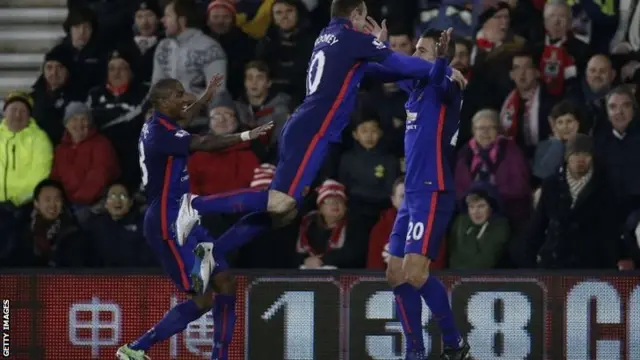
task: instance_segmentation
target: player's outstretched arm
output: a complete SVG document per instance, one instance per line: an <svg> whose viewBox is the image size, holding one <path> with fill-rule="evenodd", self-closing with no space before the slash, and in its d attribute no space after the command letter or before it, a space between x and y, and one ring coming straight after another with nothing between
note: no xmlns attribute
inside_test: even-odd
<svg viewBox="0 0 640 360"><path fill-rule="evenodd" d="M397 53L391 53L381 64L382 66L393 71L399 75L419 79L429 79L430 82L438 84L442 82L446 76L451 76L451 68L447 66L445 58L439 58L433 63L416 57L412 57Z"/></svg>
<svg viewBox="0 0 640 360"><path fill-rule="evenodd" d="M201 113L202 109L211 101L223 83L224 78L223 75L217 74L212 77L208 83L207 87L202 95L190 105L183 109L181 114L181 118L187 120L191 119Z"/></svg>
<svg viewBox="0 0 640 360"><path fill-rule="evenodd" d="M253 140L261 136L268 134L275 124L271 122L269 123L258 127L252 130L239 133L224 135L209 134L203 135L191 135L190 150L193 151L217 151L237 144L241 142Z"/></svg>

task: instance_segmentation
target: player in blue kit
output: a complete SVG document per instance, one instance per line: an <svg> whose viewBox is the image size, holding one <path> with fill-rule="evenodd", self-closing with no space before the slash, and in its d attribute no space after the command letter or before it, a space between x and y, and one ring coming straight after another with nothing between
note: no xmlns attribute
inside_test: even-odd
<svg viewBox="0 0 640 360"><path fill-rule="evenodd" d="M405 198L398 212L389 242L389 260L387 270L387 278L395 295L397 314L402 324L407 346L406 359L415 360L426 359L422 327L422 298L426 303L440 326L444 347L441 360L470 360L470 348L456 328L446 289L441 282L429 274L430 262L437 257L441 241L446 234L450 220L454 214L456 205L452 166L454 162L454 147L457 135L460 110L462 102L462 88L466 83L462 74L454 70L451 76L435 79L406 80L398 83L400 87L410 94L406 104L405 157L406 164L405 187ZM414 56L429 61L435 61L434 67L445 68L448 64L447 57L452 58L455 48L450 38L452 28L444 32L428 29L419 39Z"/></svg>
<svg viewBox="0 0 640 360"><path fill-rule="evenodd" d="M193 207L201 212L237 212L247 210L266 210L266 194L246 191L219 196L190 198L187 160L191 151L213 151L256 138L265 134L273 127L271 123L245 133L220 136L209 134L201 136L191 135L183 129L176 119L181 119L183 125L205 105L210 102L223 77L219 76L212 79L202 97L194 103L192 94L186 93L181 83L174 79L161 80L153 86L149 95L154 111L150 119L145 122L139 139L140 163L148 204L144 220L144 233L148 243L156 253L164 269L181 290L195 296L171 309L159 323L133 343L121 347L116 354L120 360L140 360L149 358L144 354L153 344L167 339L186 328L189 323L197 319L209 310L213 304L212 289L208 285L210 277L215 275L215 284L219 290L216 295L213 313L215 326L213 360L227 360L227 348L231 340L235 319L235 290L232 277L225 272L228 267L224 258L226 252L241 245L240 241L254 237L249 226L250 219L243 225L235 226L214 241L200 225L188 230L179 247L180 229L180 214L186 212L195 217Z"/></svg>
<svg viewBox="0 0 640 360"><path fill-rule="evenodd" d="M384 68L386 73L394 74L398 77L423 78L440 77L451 74L451 69L447 67L438 70L430 62L392 52L387 46L372 34L364 31L367 23L367 7L364 0L333 0L331 6L331 21L321 32L316 40L307 71L307 92L304 101L294 112L284 126L279 143L279 157L276 172L269 189L277 191L269 195L270 203L272 196L287 194L286 207L294 211L294 206L302 200L323 164L331 144L340 142L342 132L349 123L356 103L356 98L360 82L366 75L378 73L378 68ZM264 222L261 226L265 232L272 225ZM437 70L443 73L436 74Z"/></svg>

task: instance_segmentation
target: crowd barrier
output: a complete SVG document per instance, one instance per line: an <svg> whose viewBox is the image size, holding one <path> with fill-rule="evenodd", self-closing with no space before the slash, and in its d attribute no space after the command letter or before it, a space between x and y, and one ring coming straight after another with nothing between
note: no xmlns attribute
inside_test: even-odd
<svg viewBox="0 0 640 360"><path fill-rule="evenodd" d="M477 274L469 273L444 273L438 274L448 288L458 324L467 337L476 360L640 360L640 273L547 273L510 271ZM380 273L360 272L278 272L237 272L237 320L231 360L362 360L367 359L402 360L404 348L400 324L395 314L393 296ZM39 273L27 272L0 273L0 297L2 301L2 356L17 360L46 359L112 359L117 346L135 338L161 318L166 311L185 297L162 274L100 273ZM210 359L213 322L209 314L190 324L185 332L154 348L150 353L152 359ZM434 320L426 308L423 317L425 343L434 360L441 351L440 337Z"/></svg>

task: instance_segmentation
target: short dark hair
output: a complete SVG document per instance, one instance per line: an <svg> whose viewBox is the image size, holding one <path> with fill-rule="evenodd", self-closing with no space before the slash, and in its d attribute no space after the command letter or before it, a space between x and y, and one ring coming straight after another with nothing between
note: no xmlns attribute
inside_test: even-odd
<svg viewBox="0 0 640 360"><path fill-rule="evenodd" d="M466 47L468 52L471 53L473 48L473 45L471 41L465 38L461 37L455 37L454 40L454 44L457 45L459 44L464 46Z"/></svg>
<svg viewBox="0 0 640 360"><path fill-rule="evenodd" d="M606 98L606 102L608 103L612 95L624 95L628 97L631 101L632 102L634 111L638 111L638 103L631 86L627 84L623 84L614 88L607 93Z"/></svg>
<svg viewBox="0 0 640 360"><path fill-rule="evenodd" d="M361 7L365 4L365 0L333 0L331 4L331 17L348 17L353 10Z"/></svg>
<svg viewBox="0 0 640 360"><path fill-rule="evenodd" d="M408 27L403 25L394 25L396 24L389 26L388 31L389 36L406 36L410 39L414 39L414 33L411 28Z"/></svg>
<svg viewBox="0 0 640 360"><path fill-rule="evenodd" d="M192 0L173 0L166 5L173 4L174 11L178 17L184 17L186 21L186 27L199 27L202 21L199 21L199 17L196 3Z"/></svg>
<svg viewBox="0 0 640 360"><path fill-rule="evenodd" d="M443 31L441 30L436 29L432 28L426 28L421 35L421 38L430 39L432 39L437 42L440 38L441 35ZM450 61L455 55L455 43L453 39L454 38L450 38L447 51L447 57Z"/></svg>
<svg viewBox="0 0 640 360"><path fill-rule="evenodd" d="M270 77L270 69L268 65L264 61L258 60L255 60L248 62L245 67L245 72L251 69L254 69L258 71L266 74L269 79Z"/></svg>
<svg viewBox="0 0 640 360"><path fill-rule="evenodd" d="M530 59L531 59L533 68L536 68L538 63L536 55L530 50L525 48L526 49L521 49L513 53L511 59L511 67L513 67L513 62L515 58L519 58L526 57Z"/></svg>
<svg viewBox="0 0 640 360"><path fill-rule="evenodd" d="M44 188L52 187L58 189L64 202L66 199L64 188L61 182L58 181L53 179L44 179L35 186L33 194L33 199L37 201L41 192L42 192Z"/></svg>
<svg viewBox="0 0 640 360"><path fill-rule="evenodd" d="M152 86L149 95L149 101L152 107L157 109L163 101L170 97L176 89L176 85L180 83L178 80L171 78L166 78L160 80Z"/></svg>
<svg viewBox="0 0 640 360"><path fill-rule="evenodd" d="M574 116L578 123L582 123L583 115L581 108L577 103L568 99L566 99L559 102L553 106L549 114L552 121L555 121L557 118L568 114Z"/></svg>

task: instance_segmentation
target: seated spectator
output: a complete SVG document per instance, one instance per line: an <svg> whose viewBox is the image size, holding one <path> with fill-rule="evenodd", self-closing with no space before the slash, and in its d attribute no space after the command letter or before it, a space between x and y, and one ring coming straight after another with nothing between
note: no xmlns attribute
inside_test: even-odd
<svg viewBox="0 0 640 360"><path fill-rule="evenodd" d="M32 116L36 121L38 125L49 137L53 145L57 145L60 141L64 132L63 118L65 109L69 102L74 101L84 101L86 98L85 94L79 93L74 90L74 83L70 76L70 72L73 66L73 59L70 53L61 47L55 47L45 55L42 73L33 86L31 95L34 101Z"/></svg>
<svg viewBox="0 0 640 360"><path fill-rule="evenodd" d="M105 69L106 54L98 35L98 24L97 17L93 10L87 7L73 7L69 11L64 27L67 35L61 44L57 45L60 49L55 48L51 51L60 51L66 53L65 57L69 58L73 60L70 70L73 81L72 86L74 91L80 94L86 94L92 87L101 83L104 79L106 74Z"/></svg>
<svg viewBox="0 0 640 360"><path fill-rule="evenodd" d="M91 109L93 123L96 129L106 136L116 152L118 162L123 170L123 180L129 188L136 189L140 186L141 174L138 156L131 156L138 153L138 139L144 120L143 114L148 87L142 84L132 71L136 66L137 60L136 49L125 45L109 53L108 68L108 74L105 83L95 87L90 91L87 101L88 105Z"/></svg>
<svg viewBox="0 0 640 360"><path fill-rule="evenodd" d="M352 134L356 142L353 149L346 152L340 160L339 169L339 179L348 189L350 201L350 210L369 215L373 217L373 225L382 210L388 207L394 181L400 175L399 162L394 156L388 153L378 145L382 134L378 119L374 114L363 116L361 120L356 124Z"/></svg>
<svg viewBox="0 0 640 360"><path fill-rule="evenodd" d="M253 61L248 63L244 71L244 95L240 97L236 103L239 119L242 124L251 128L273 121L275 126L271 140L273 144L281 132L282 128L288 117L290 111L291 97L285 93L277 92L273 89L268 66L264 62L258 61Z"/></svg>
<svg viewBox="0 0 640 360"><path fill-rule="evenodd" d="M19 261L18 267L83 267L91 264L91 254L87 245L85 236L68 208L62 184L54 180L46 179L37 184L33 192L34 206L31 221L19 236L14 255Z"/></svg>
<svg viewBox="0 0 640 360"><path fill-rule="evenodd" d="M203 195L212 195L249 187L254 175L254 170L259 166L260 161L254 150L263 146L258 139L257 142L243 142L216 152L196 152L190 156L188 163L191 191L196 194ZM215 97L210 108L210 130L217 135L226 135L240 131L240 125L236 117L236 107L229 95L224 93Z"/></svg>
<svg viewBox="0 0 640 360"><path fill-rule="evenodd" d="M212 0L207 7L207 33L221 44L228 58L228 72L227 87L229 92L236 98L240 97L244 92L244 81L243 74L245 70L245 66L249 61L253 59L256 45L256 41L243 32L236 24L236 5L233 1L225 0Z"/></svg>
<svg viewBox="0 0 640 360"><path fill-rule="evenodd" d="M157 264L153 253L146 243L143 233L143 214L136 208L131 194L124 183L117 182L108 187L104 204L104 211L89 218L84 227L90 236L92 251L94 255L95 266L112 268L121 267L151 267Z"/></svg>
<svg viewBox="0 0 640 360"><path fill-rule="evenodd" d="M270 70L273 83L273 89L274 93L283 92L291 95L296 103L302 100L306 92L306 72L309 59L313 49L316 35L302 24L303 6L298 0L275 0L272 8L273 24L263 39L259 41L256 51L256 58L267 63Z"/></svg>
<svg viewBox="0 0 640 360"><path fill-rule="evenodd" d="M226 79L227 69L227 58L225 52L217 41L206 35L198 28L199 13L191 0L173 0L166 5L164 15L162 19L167 37L160 41L155 52L152 79L152 84L156 84L159 80L172 77L178 79L184 86L187 92L197 94L204 92L208 82L215 74L223 74ZM226 88L223 83L221 88Z"/></svg>
<svg viewBox="0 0 640 360"><path fill-rule="evenodd" d="M590 136L578 134L567 143L565 167L554 176L547 178L543 183L539 202L528 230L524 234L520 263L521 267L536 267L546 269L583 269L614 268L619 259L617 253L618 247L616 243L619 239L614 221L615 201L610 195L611 189L606 181L605 175L592 162L593 144Z"/></svg>
<svg viewBox="0 0 640 360"><path fill-rule="evenodd" d="M366 253L366 242L362 243L352 235L347 217L345 186L333 180L326 180L318 189L317 205L319 210L310 212L302 219L296 248L301 269L324 269L347 268L364 268Z"/></svg>
<svg viewBox="0 0 640 360"><path fill-rule="evenodd" d="M481 183L473 185L464 198L465 211L461 214L457 215L451 228L448 239L449 257L449 269L472 269L479 270L495 268L501 259L509 240L510 233L508 220L499 213L499 201L491 186Z"/></svg>
<svg viewBox="0 0 640 360"><path fill-rule="evenodd" d="M528 164L521 151L513 140L498 135L498 115L496 111L487 109L477 112L472 121L473 131L473 137L458 153L454 177L458 196L461 201L474 182L486 182L496 186L500 197L503 201L506 215L518 225L529 217L531 205L531 193Z"/></svg>
<svg viewBox="0 0 640 360"><path fill-rule="evenodd" d="M526 52L521 52L514 55L510 75L516 86L504 101L500 113L501 127L505 134L514 139L524 152L527 158L531 158L537 144L548 137L551 133L548 118L551 108L557 100L547 92L545 87L540 85L539 73L532 55Z"/></svg>
<svg viewBox="0 0 640 360"><path fill-rule="evenodd" d="M404 176L400 176L394 183L391 199L392 206L382 212L380 218L371 231L369 237L369 241L367 261L367 269L376 270L385 270L387 265L389 256L388 251L388 246L389 238L393 228L398 210L404 200L405 191L404 180Z"/></svg>
<svg viewBox="0 0 640 360"><path fill-rule="evenodd" d="M610 195L619 201L620 219L626 219L630 212L640 207L640 120L637 113L638 105L630 88L625 85L613 89L607 96L607 111L609 123L609 129L594 136L596 161L600 165L611 182Z"/></svg>
<svg viewBox="0 0 640 360"><path fill-rule="evenodd" d="M574 92L574 96L579 103L586 106L586 113L589 115L585 124L585 131L594 136L601 132L606 132L611 128L607 126L606 107L606 95L611 89L616 76L616 72L613 68L611 61L606 55L598 54L589 59L581 86Z"/></svg>
<svg viewBox="0 0 640 360"><path fill-rule="evenodd" d="M107 185L116 179L121 172L112 146L105 136L97 132L92 120L90 110L85 104L78 102L72 102L67 107L65 114L65 123L66 131L61 143L56 147L51 177L61 182L70 202L74 205L82 207L93 205L99 200Z"/></svg>
<svg viewBox="0 0 640 360"><path fill-rule="evenodd" d="M35 186L42 180L48 177L51 170L53 153L51 143L46 133L40 129L31 115L33 105L33 101L28 94L21 92L12 92L4 99L4 117L0 123L0 158L4 165L0 167L0 190L0 203L8 202L15 206L20 206L31 200Z"/></svg>
<svg viewBox="0 0 640 360"><path fill-rule="evenodd" d="M539 69L542 81L549 93L554 96L561 96L569 89L576 87L578 80L578 70L583 71L590 53L588 45L573 35L570 28L572 17L571 9L564 1L554 0L546 3L544 7L544 23L546 35L543 41L535 45L536 57L540 58Z"/></svg>
<svg viewBox="0 0 640 360"><path fill-rule="evenodd" d="M550 112L549 119L551 126L552 135L548 139L541 142L537 145L534 159L532 173L538 180L542 180L556 173L558 169L564 162L564 146L567 140L577 134L581 123L581 113L579 105L569 100L563 100L554 106Z"/></svg>
<svg viewBox="0 0 640 360"><path fill-rule="evenodd" d="M133 71L137 81L145 85L150 85L152 77L155 50L161 39L161 33L160 18L162 18L162 12L155 0L150 0L140 2L134 16L134 34L133 41L137 50L136 56L139 58Z"/></svg>

